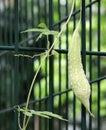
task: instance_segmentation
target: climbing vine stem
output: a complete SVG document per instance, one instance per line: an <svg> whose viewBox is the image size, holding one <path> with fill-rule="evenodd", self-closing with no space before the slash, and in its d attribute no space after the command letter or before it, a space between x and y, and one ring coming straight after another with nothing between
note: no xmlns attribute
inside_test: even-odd
<svg viewBox="0 0 106 130"><path fill-rule="evenodd" d="M62 27L60 31L56 37L55 37L54 41L48 50L45 50L47 51L43 53L45 54L36 72L34 76L31 84L29 90L26 103L25 110L27 111L28 110L28 106L31 94L34 84L34 83L39 72L41 68L42 64L49 55L50 52L52 52L53 48L58 41L58 40L61 36L66 27L66 26L69 22L73 12L75 1L76 0L73 0L72 3L71 11L70 12L68 17L66 21ZM22 130L26 130L26 128L28 124L30 118L28 116L28 119L26 115L24 115L23 125L22 129L20 125L19 125L21 129ZM48 36L47 34L47 43L49 43Z"/></svg>

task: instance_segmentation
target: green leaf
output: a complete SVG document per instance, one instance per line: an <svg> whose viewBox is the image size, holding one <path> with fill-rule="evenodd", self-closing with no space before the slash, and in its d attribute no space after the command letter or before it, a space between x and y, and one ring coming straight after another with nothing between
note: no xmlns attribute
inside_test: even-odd
<svg viewBox="0 0 106 130"><path fill-rule="evenodd" d="M39 28L31 28L33 29L29 29L21 32L22 33L31 32L35 32L42 33L44 35L57 35L58 33L58 31L50 30L47 28L43 29Z"/></svg>
<svg viewBox="0 0 106 130"><path fill-rule="evenodd" d="M52 116L52 118L56 118L64 121L69 121L65 119L60 116L60 115L52 113L53 112L45 111L41 111L29 110L30 109L26 110L25 108L21 109L23 108L19 108L18 111L22 112L24 114L29 117L31 117L33 115L39 116L50 119Z"/></svg>
<svg viewBox="0 0 106 130"><path fill-rule="evenodd" d="M30 110L31 113L35 115L40 116L45 118L49 118L50 120L50 117L41 113L40 111Z"/></svg>
<svg viewBox="0 0 106 130"><path fill-rule="evenodd" d="M52 113L53 112L45 111L38 111L30 110L31 112L32 113L36 115L37 115L48 118L52 117L55 118L66 121L69 121L65 119L60 116L60 115Z"/></svg>
<svg viewBox="0 0 106 130"><path fill-rule="evenodd" d="M23 31L21 33L34 32L40 33L36 40L37 41L41 38L42 38L43 35L49 36L47 35L57 35L59 33L57 31L49 30L49 29L45 27L45 29L38 28L34 28Z"/></svg>
<svg viewBox="0 0 106 130"><path fill-rule="evenodd" d="M48 28L45 23L41 23L37 26L40 28L48 29Z"/></svg>
<svg viewBox="0 0 106 130"><path fill-rule="evenodd" d="M28 29L24 31L20 32L22 33L31 32L40 32L38 33L46 32L48 30L46 29L34 28L30 29Z"/></svg>
<svg viewBox="0 0 106 130"><path fill-rule="evenodd" d="M42 39L43 34L42 33L40 34L39 35L36 40L37 42L41 37Z"/></svg>
<svg viewBox="0 0 106 130"><path fill-rule="evenodd" d="M41 113L52 117L55 118L66 121L69 121L65 119L60 116L60 115L52 113L53 112L45 111L41 111Z"/></svg>

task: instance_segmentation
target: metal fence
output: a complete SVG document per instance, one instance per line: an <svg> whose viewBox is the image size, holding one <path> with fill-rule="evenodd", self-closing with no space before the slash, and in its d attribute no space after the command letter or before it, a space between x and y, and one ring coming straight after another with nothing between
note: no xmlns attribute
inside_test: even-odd
<svg viewBox="0 0 106 130"><path fill-rule="evenodd" d="M91 105L90 107L95 115L95 119L92 119L86 111L85 109L76 99L68 85L68 61L67 57L68 47L70 43L71 33L77 24L79 18L80 8L80 4L75 4L74 10L71 21L67 26L62 36L58 41L54 49L59 53L56 56L52 55L47 58L43 64L35 82L33 89L32 95L29 103L29 107L40 111L44 110L51 111L60 115L69 120L69 122L66 122L55 119L54 118L49 120L44 118L34 117L31 120L28 127L28 130L81 130L105 130L106 126L102 123L106 121L106 102L105 104L106 96L105 97L106 88L103 86L106 82L106 74L103 70L104 64L105 64L104 60L106 59L106 52L101 51L101 32L100 28L101 24L101 0L82 0L82 14L81 27L80 31L81 33L82 57L83 65L90 82L92 92L90 100ZM41 61L41 57L30 58L22 56L14 56L17 54L28 55L32 56L44 52L47 48L47 44L44 36L38 43L35 40L38 34L34 33L27 33L23 34L19 32L27 29L36 27L39 23L43 22L51 29L60 31L63 24L66 20L68 16L71 5L69 0L15 0L0 0L0 130L18 130L18 118L16 109L19 105L20 107L24 107L29 89L31 83L35 72ZM51 45L53 41L53 38L50 38ZM102 101L104 101L104 105L102 108ZM103 91L102 88L105 88Z"/></svg>

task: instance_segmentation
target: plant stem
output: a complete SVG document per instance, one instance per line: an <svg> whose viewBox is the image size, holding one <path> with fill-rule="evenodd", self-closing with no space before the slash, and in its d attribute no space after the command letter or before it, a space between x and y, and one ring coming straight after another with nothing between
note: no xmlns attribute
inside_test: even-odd
<svg viewBox="0 0 106 130"><path fill-rule="evenodd" d="M73 0L72 7L69 15L68 18L64 24L61 30L58 34L56 38L55 38L53 43L49 49L47 50L45 54L46 54L42 60L42 61L37 70L32 81L29 91L28 95L25 109L27 110L28 108L28 106L31 94L34 84L36 78L39 72L42 65L42 64L49 55L49 54L52 50L54 46L57 42L61 35L65 29L65 28L69 21L72 15L74 7L75 0ZM26 129L25 125L26 127L26 122L28 124L29 117L27 120L26 115L24 115L23 128L23 130L27 130ZM48 35L47 38L48 40ZM48 42L49 44L49 41Z"/></svg>

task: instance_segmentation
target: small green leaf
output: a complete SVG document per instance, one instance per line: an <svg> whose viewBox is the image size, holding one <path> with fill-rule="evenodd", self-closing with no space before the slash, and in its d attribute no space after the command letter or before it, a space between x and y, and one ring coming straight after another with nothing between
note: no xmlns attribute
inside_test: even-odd
<svg viewBox="0 0 106 130"><path fill-rule="evenodd" d="M52 113L53 112L45 111L41 111L29 110L30 109L26 110L24 107L24 109L20 108L17 110L23 113L23 114L29 117L31 117L33 115L39 116L50 119L52 116L52 118L56 118L64 121L69 121L65 119L60 116L60 115Z"/></svg>
<svg viewBox="0 0 106 130"><path fill-rule="evenodd" d="M43 114L39 111L30 110L31 113L35 115L40 116L45 118L49 118L50 120L50 117L46 115Z"/></svg>
<svg viewBox="0 0 106 130"><path fill-rule="evenodd" d="M48 29L48 28L45 23L41 23L37 26L40 28Z"/></svg>
<svg viewBox="0 0 106 130"><path fill-rule="evenodd" d="M41 37L42 39L43 34L44 33L40 33L36 40L37 42Z"/></svg>
<svg viewBox="0 0 106 130"><path fill-rule="evenodd" d="M46 29L34 28L30 29L28 29L24 31L20 32L22 33L31 32L40 32L38 33L46 32L48 30Z"/></svg>
<svg viewBox="0 0 106 130"><path fill-rule="evenodd" d="M43 29L39 28L31 28L33 29L28 29L24 31L20 32L22 33L31 32L35 32L42 33L44 35L57 35L58 33L58 31L50 30L47 28Z"/></svg>
<svg viewBox="0 0 106 130"><path fill-rule="evenodd" d="M53 112L45 111L41 111L41 113L52 117L55 118L66 121L69 121L65 119L60 116L60 115L52 113Z"/></svg>
<svg viewBox="0 0 106 130"><path fill-rule="evenodd" d="M56 118L62 120L67 121L69 121L65 119L60 116L60 115L52 113L53 112L45 111L38 111L30 110L32 114L38 115L46 118L50 118L51 117Z"/></svg>

